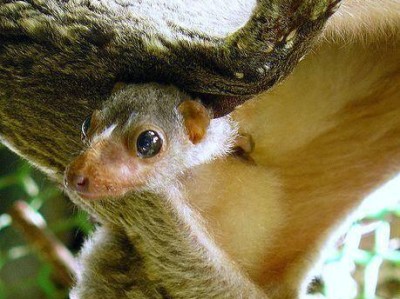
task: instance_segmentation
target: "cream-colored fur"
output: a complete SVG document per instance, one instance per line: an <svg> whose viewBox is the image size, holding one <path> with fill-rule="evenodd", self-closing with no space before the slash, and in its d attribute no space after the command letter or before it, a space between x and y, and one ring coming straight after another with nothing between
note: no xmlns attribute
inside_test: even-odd
<svg viewBox="0 0 400 299"><path fill-rule="evenodd" d="M246 268L250 275L254 276L263 271L263 264L255 264L255 260L262 260L266 249L274 238L270 233L276 231L284 224L285 208L279 201L281 194L279 179L273 172L262 166L256 166L250 163L241 161L235 158L230 158L216 160L212 163L198 167L186 178L185 185L188 189L188 198L193 206L198 209L207 222L211 234L215 236L216 241L230 254L233 259Z"/></svg>
<svg viewBox="0 0 400 299"><path fill-rule="evenodd" d="M252 135L255 142L255 150L251 155L256 165L249 163L245 166L230 158L197 168L188 180L190 201L208 221L208 225L218 244L246 270L253 279L275 298L293 298L332 233L360 203L365 196L395 174L400 167L400 1L386 0L372 1L347 1L329 23L323 36L310 54L287 80L279 86L240 107L233 115L239 121L241 131Z"/></svg>

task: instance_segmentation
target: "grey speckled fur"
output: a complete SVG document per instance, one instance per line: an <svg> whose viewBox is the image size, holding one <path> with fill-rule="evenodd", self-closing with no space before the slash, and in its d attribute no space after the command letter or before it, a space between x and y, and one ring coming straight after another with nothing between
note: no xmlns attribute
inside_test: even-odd
<svg viewBox="0 0 400 299"><path fill-rule="evenodd" d="M309 1L285 0L259 0L251 13L255 0L222 2L209 1L203 2L158 0L154 1L90 1L76 0L22 1L0 0L0 61L0 81L17 79L27 85L32 84L31 92L43 93L55 86L66 88L68 94L73 95L85 88L94 92L99 88L103 96L114 81L128 81L133 82L154 81L174 84L188 91L211 94L237 95L253 95L272 86L286 76L305 53L312 39L322 28L325 22L337 7L339 0L313 0ZM218 114L229 112L235 105L224 104L223 109L219 100L213 99L209 104ZM244 21L251 14L249 22Z"/></svg>

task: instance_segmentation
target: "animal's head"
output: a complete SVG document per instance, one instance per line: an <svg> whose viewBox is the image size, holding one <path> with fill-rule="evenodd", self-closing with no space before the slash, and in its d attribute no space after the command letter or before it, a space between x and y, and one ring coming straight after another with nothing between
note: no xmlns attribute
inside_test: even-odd
<svg viewBox="0 0 400 299"><path fill-rule="evenodd" d="M130 191L153 190L165 186L184 171L193 166L203 163L228 152L232 146L237 129L229 118L211 119L208 110L199 102L192 99L186 94L173 87L154 84L144 84L142 85L130 85L119 90L106 102L101 110L97 110L82 123L82 138L86 145L86 149L69 165L65 173L65 184L69 189L78 193L82 198L95 199L120 196Z"/></svg>

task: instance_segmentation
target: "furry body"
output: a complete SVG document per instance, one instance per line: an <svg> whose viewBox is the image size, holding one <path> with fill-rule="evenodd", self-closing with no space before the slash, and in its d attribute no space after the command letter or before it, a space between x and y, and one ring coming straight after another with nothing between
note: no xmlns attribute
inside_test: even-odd
<svg viewBox="0 0 400 299"><path fill-rule="evenodd" d="M216 161L191 170L192 180L182 180L189 203L172 205L174 209L157 209L168 221L171 232L176 232L176 218L183 218L184 227L196 237L197 231L185 221L197 225L198 218L184 218L189 211L206 219L205 227L218 248L207 247L207 254L218 256L221 248L227 256L241 268L235 272L240 279L245 272L273 298L295 298L303 281L325 242L342 221L355 209L365 195L395 174L399 170L400 126L399 58L400 4L397 0L355 1L348 0L331 20L313 51L287 80L279 86L240 107L234 114L243 132L252 134L256 147L251 156L257 165L253 166L230 158ZM60 180L61 171L81 147L79 141L79 126L84 117L97 107L102 97L85 92L78 94L68 89L78 107L70 117L71 103L63 90L50 94L59 104L48 109L51 102L42 95L47 85L43 82L28 89L14 88L16 96L9 102L4 91L1 97L0 130L3 139L18 152L29 158ZM121 298L129 294L123 286L128 284L136 292L130 298L151 297L149 290L153 290L156 296L162 296L162 288L155 291L154 280L161 286L167 286L168 292L185 297L184 291L196 294L196 285L179 286L181 275L191 274L208 278L215 283L208 291L208 285L202 284L201 294L205 297L219 297L213 292L227 280L225 271L210 272L202 268L210 260L203 260L203 264L193 264L183 271L167 272L173 279L151 270L164 264L163 255L151 255L149 251L129 244L129 252L134 268L121 269L106 252L100 253L88 244L83 254L86 267L80 278L82 291L96 290L97 285L104 286L104 291ZM116 249L130 238L121 235L126 230L110 225L97 233L115 231L115 238L110 234ZM182 249L181 255L193 256L192 247L185 232L175 239L175 245ZM236 295L244 294L254 287L239 279L234 282ZM0 88L23 81L7 81L8 77L2 77ZM25 97L32 89L36 91L27 102ZM181 260L170 260L173 270ZM102 275L111 267L115 275ZM204 257L197 251L199 261ZM163 236L164 231L152 236ZM37 102L45 104L38 108Z"/></svg>
<svg viewBox="0 0 400 299"><path fill-rule="evenodd" d="M385 3L390 6L388 20L400 20L394 8L400 8L400 3L383 1L380 5L372 4L357 16L366 23L357 22L354 31L339 26L349 14L354 2L346 3L329 24L319 44L286 81L272 91L244 105L234 113L234 117L241 125L241 131L252 135L256 143L255 149L251 156L258 166L252 166L232 158L222 159L194 168L183 182L188 191L187 198L192 206L206 219L206 226L218 245L260 286L273 298L294 298L305 288L309 271L320 255L323 246L338 227L355 209L366 195L398 172L400 165L400 126L399 55L398 51L400 30L393 23L379 18ZM367 21L380 25L371 32L362 31L369 28Z"/></svg>
<svg viewBox="0 0 400 299"><path fill-rule="evenodd" d="M201 298L205 297L220 298L261 298L265 296L246 276L241 274L236 265L218 248L205 229L197 213L190 208L185 197L186 189L180 184L186 172L196 166L227 155L232 148L237 134L237 127L229 116L212 120L206 128L206 133L193 141L189 119L198 122L192 113L185 113L189 105L194 105L187 95L172 87L161 86L155 83L131 85L116 93L92 118L84 151L68 167L66 172L67 192L72 199L87 210L103 224L86 245L81 259L82 269L78 276L77 285L72 292L72 298L94 298L107 294L107 298ZM163 144L161 150L150 158L139 158L131 145L136 143L138 132L146 131L150 128L162 134ZM76 174L85 178L86 187L82 188L82 180L75 181ZM142 263L136 257L136 250L143 259ZM184 216L175 221L177 214ZM213 279L221 274L221 280ZM146 284L142 283L141 279L146 278ZM192 272L193 267L200 271ZM176 285L185 286L179 289ZM248 285L243 289L242 284Z"/></svg>
<svg viewBox="0 0 400 299"><path fill-rule="evenodd" d="M265 182L261 183L260 175L228 170L234 166L215 163L201 167L206 177L213 173L220 173L212 184L203 180L204 186L200 185L202 174L195 180L197 188L208 191L195 195L195 200L203 216L209 220L219 244L246 268L254 280L277 298L291 298L295 296L289 289L299 289L314 261L320 256L321 250L332 234L355 209L366 195L396 174L400 168L400 51L400 1L364 2L350 1L344 2L339 12L329 22L324 35L311 54L302 62L285 82L271 91L245 104L234 112L234 119L239 121L242 132L251 134L256 144L251 156L258 166L265 166ZM279 206L278 213L263 213L263 208L274 211L270 206ZM235 173L235 179L225 177L222 173ZM246 191L248 187L256 193L249 195ZM220 201L207 197L208 192ZM251 216L243 212L245 205Z"/></svg>

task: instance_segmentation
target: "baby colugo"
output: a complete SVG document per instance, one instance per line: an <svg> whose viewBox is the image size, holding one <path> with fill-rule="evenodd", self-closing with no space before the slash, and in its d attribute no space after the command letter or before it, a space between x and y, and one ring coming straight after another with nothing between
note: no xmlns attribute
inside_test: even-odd
<svg viewBox="0 0 400 299"><path fill-rule="evenodd" d="M210 113L200 102L193 100L186 94L173 87L154 84L144 84L127 86L116 92L112 98L105 103L102 110L97 110L82 124L82 137L89 147L76 160L71 163L66 172L66 184L68 188L78 193L82 198L95 199L109 196L116 197L133 190L154 190L158 192L165 189L170 190L171 180L175 179L184 171L193 167L229 153L239 141L243 143L243 138L238 138L237 128L234 122L228 117L217 119L210 119Z"/></svg>
<svg viewBox="0 0 400 299"><path fill-rule="evenodd" d="M238 136L236 124L228 117L213 120L204 106L176 88L154 84L130 85L116 92L100 111L95 111L82 125L82 136L87 147L68 167L65 174L65 184L70 197L93 215L102 225L85 244L80 258L81 270L77 278L77 284L71 294L72 298L203 298L202 294L216 298L263 298L264 294L241 273L226 255L214 242L203 226L199 216L188 203L181 181L189 175L192 167L206 163L213 159L227 155L237 144ZM142 258L132 259L134 253ZM185 288L177 287L185 284Z"/></svg>

